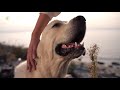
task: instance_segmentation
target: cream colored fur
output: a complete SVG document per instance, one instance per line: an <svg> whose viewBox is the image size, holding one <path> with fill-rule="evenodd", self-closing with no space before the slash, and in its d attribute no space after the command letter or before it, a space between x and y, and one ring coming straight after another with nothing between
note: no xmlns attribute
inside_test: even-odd
<svg viewBox="0 0 120 90"><path fill-rule="evenodd" d="M49 24L48 24L42 34L42 37L39 44L38 45L37 52L37 56L39 56L35 59L37 62L37 70L30 72L29 73L26 69L27 65L27 62L25 61L19 64L15 69L15 74L14 72L15 78L64 78L67 72L67 69L70 62L71 61L66 59L62 56L60 56L56 54L55 49L56 45L61 42L66 42L69 38L70 40L70 37L72 29L72 25L70 22L69 24L58 20L54 20L56 21L53 21ZM60 27L56 28L52 28L52 26L56 23L61 23L62 25Z"/></svg>

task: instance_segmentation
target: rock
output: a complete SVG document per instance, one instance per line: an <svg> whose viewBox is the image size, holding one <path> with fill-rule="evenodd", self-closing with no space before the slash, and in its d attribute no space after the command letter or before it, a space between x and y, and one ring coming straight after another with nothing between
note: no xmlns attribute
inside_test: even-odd
<svg viewBox="0 0 120 90"><path fill-rule="evenodd" d="M114 68L112 67L114 66L110 65L107 67Z"/></svg>
<svg viewBox="0 0 120 90"><path fill-rule="evenodd" d="M73 78L71 74L68 74L64 77L67 78Z"/></svg>
<svg viewBox="0 0 120 90"><path fill-rule="evenodd" d="M2 70L0 74L0 78L13 78L14 77L13 72L13 70L9 69L5 69L3 70Z"/></svg>
<svg viewBox="0 0 120 90"><path fill-rule="evenodd" d="M81 69L82 70L78 69L75 69L72 74L73 77L78 78L89 78L90 76L89 77L89 72L85 70Z"/></svg>
<svg viewBox="0 0 120 90"><path fill-rule="evenodd" d="M105 70L106 68L106 66L105 65L97 64L97 68L100 70Z"/></svg>
<svg viewBox="0 0 120 90"><path fill-rule="evenodd" d="M115 76L120 78L120 72L116 73L115 72Z"/></svg>
<svg viewBox="0 0 120 90"><path fill-rule="evenodd" d="M112 65L119 66L120 66L120 63L116 62L112 62Z"/></svg>
<svg viewBox="0 0 120 90"><path fill-rule="evenodd" d="M117 77L120 77L120 68L117 67L113 69L115 73L116 78Z"/></svg>
<svg viewBox="0 0 120 90"><path fill-rule="evenodd" d="M119 63L114 62L110 65L107 65L103 62L98 62L97 67L97 72L98 78L120 78L120 67ZM87 63L81 62L82 63L76 62L75 62L71 64L72 66L70 74L71 75L67 77L71 77L72 76L74 78L90 78L91 77L90 74L89 65L91 65L91 63Z"/></svg>
<svg viewBox="0 0 120 90"><path fill-rule="evenodd" d="M117 67L115 68L120 70L120 67Z"/></svg>
<svg viewBox="0 0 120 90"><path fill-rule="evenodd" d="M104 62L102 62L98 61L97 63L101 65L104 65Z"/></svg>
<svg viewBox="0 0 120 90"><path fill-rule="evenodd" d="M108 74L114 73L113 67L112 69L108 67L107 67L105 71L107 75Z"/></svg>

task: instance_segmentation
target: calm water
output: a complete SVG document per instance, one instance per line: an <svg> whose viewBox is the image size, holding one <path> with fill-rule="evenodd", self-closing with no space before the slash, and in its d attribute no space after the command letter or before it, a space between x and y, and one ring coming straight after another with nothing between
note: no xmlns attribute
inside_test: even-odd
<svg viewBox="0 0 120 90"><path fill-rule="evenodd" d="M116 61L114 62L119 61L120 63L120 39L119 41L120 37L120 30L87 30L86 37L84 39L85 44L86 48L88 48L95 43L98 44L99 48L100 48L99 59L99 60L103 61L101 60L108 61ZM85 57L88 58L88 55Z"/></svg>
<svg viewBox="0 0 120 90"><path fill-rule="evenodd" d="M98 60L103 61L109 62L112 61L116 61L120 62L120 30L87 30L86 35L83 41L85 44L86 49L87 49L92 45L95 43L100 47L99 58ZM31 32L0 32L0 42L5 42L5 43L13 45L13 44L16 45L23 45L24 47L28 47L29 45L30 40L31 36ZM88 55L87 55L83 58L86 60L88 60Z"/></svg>

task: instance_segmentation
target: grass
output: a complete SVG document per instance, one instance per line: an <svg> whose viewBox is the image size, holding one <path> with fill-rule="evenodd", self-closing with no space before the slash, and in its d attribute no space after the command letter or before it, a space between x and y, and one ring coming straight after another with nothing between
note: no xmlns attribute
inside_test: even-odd
<svg viewBox="0 0 120 90"><path fill-rule="evenodd" d="M97 72L97 55L98 57L99 48L97 44L92 45L89 49L88 48L90 60L92 61L90 67L90 72L91 78L97 78L98 77Z"/></svg>

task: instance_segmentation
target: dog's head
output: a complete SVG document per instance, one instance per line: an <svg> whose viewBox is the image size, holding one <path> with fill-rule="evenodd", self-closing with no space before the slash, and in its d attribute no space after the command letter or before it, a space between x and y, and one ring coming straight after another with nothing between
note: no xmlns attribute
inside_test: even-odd
<svg viewBox="0 0 120 90"><path fill-rule="evenodd" d="M42 55L40 56L45 55L49 58L58 58L62 57L68 59L73 59L78 57L82 55L83 50L85 50L84 46L79 43L83 40L83 39L85 35L86 29L86 21L84 17L82 16L78 16L72 19L68 22L67 23L63 21L55 20L53 21L49 24L48 24L42 34L42 38L41 38L39 46L38 44L38 48L37 52L39 57L41 52Z"/></svg>

